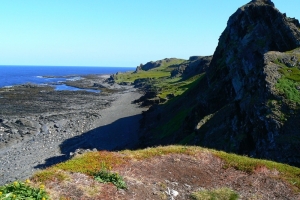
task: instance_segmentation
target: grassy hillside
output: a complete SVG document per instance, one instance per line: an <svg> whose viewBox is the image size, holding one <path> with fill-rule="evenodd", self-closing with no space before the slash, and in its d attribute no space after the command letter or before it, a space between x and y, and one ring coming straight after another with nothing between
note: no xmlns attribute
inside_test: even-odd
<svg viewBox="0 0 300 200"><path fill-rule="evenodd" d="M292 199L300 199L300 169L289 165L261 159L256 159L206 148L193 146L169 145L137 150L125 150L117 152L99 151L78 155L71 159L35 173L29 180L16 182L0 187L0 199L21 199L29 196L33 199L60 199L64 200L75 199L143 199L147 198L154 199L205 199L281 199L285 198ZM206 73L197 74L187 79L180 77L172 78L169 73L180 64L189 61L181 60L172 60L172 62L163 62L160 66L146 71L142 70L115 75L114 79L117 83L128 82L137 84L146 91L155 91L156 96L167 100L149 111L144 119L144 128L148 134L146 138L151 138L166 144L176 140L180 144L191 144L198 137L195 132L184 133L180 132L182 124L189 119L189 115L194 108L196 100L189 97L197 97L196 93L206 90ZM281 80L293 81L293 85L299 81L295 78L298 74L297 69L291 68L287 69L283 65L281 71L283 75ZM207 115L198 123L199 127L215 116ZM280 80L276 86L279 90L287 87ZM156 125L148 127L149 122ZM230 112L223 108L224 112Z"/></svg>
<svg viewBox="0 0 300 200"><path fill-rule="evenodd" d="M33 190L42 191L44 196L38 199L113 199L117 196L121 199L131 199L134 194L136 198L167 199L177 194L179 199L211 199L214 197L225 199L249 199L250 195L254 198L259 199L265 199L262 193L254 193L248 192L253 190L261 184L265 186L260 188L261 192L266 192L267 195L272 197L278 190L276 185L280 185L280 192L284 195L288 195L295 198L299 194L300 188L300 169L295 167L270 161L250 158L204 148L192 146L165 146L132 151L128 150L117 152L111 152L103 151L86 153L75 157L63 163L58 164L35 174L26 183L18 182L0 188L0 199L6 195L6 190L9 186L11 193L18 194L19 185L26 186L26 191ZM243 185L233 182L243 176ZM254 179L257 182L250 182Z"/></svg>
<svg viewBox="0 0 300 200"><path fill-rule="evenodd" d="M175 59L173 58L168 61L162 60L158 67L153 68L146 71L142 70L138 70L134 72L120 73L113 76L115 83L132 83L130 84L138 83L141 89L147 88L147 91L153 91L157 93L157 97L164 98L168 98L168 95L171 95L173 97L181 95L191 87L198 81L203 77L203 74L193 74L193 76L186 78L181 77L183 76L175 77L171 77L171 72L177 68L181 65L189 63L191 61L180 59Z"/></svg>
<svg viewBox="0 0 300 200"><path fill-rule="evenodd" d="M167 63L164 59L159 66L152 69L146 71L142 70L135 72L120 73L115 76L114 78L115 82L120 83L124 82L131 83L138 79L146 79L144 78L151 79L157 79L170 77L170 74L172 70L173 70L179 65L187 61L183 59L172 59L168 62Z"/></svg>

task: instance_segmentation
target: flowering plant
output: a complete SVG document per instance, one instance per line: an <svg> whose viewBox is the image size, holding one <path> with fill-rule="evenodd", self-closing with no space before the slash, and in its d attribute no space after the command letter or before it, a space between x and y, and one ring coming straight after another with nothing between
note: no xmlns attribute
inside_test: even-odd
<svg viewBox="0 0 300 200"><path fill-rule="evenodd" d="M49 198L45 190L44 191L45 186L43 185L40 186L40 188L34 188L29 185L31 181L27 180L25 182L15 181L13 183L7 184L3 186L0 186L0 200L7 200L20 199L37 200L48 200Z"/></svg>

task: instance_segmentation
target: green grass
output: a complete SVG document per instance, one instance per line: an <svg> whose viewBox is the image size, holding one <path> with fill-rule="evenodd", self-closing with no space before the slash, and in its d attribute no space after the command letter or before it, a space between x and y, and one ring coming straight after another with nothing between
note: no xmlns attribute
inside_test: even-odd
<svg viewBox="0 0 300 200"><path fill-rule="evenodd" d="M195 156L200 151L204 150L203 148L199 147L187 146L172 145L168 146L160 146L151 148L147 148L133 151L129 150L125 150L120 153L124 154L131 159L140 160L151 158L157 156L159 156L171 154L182 154L186 155Z"/></svg>
<svg viewBox="0 0 300 200"><path fill-rule="evenodd" d="M298 84L294 81L286 78L283 78L279 79L276 85L276 88L282 93L283 93L286 98L291 101L300 103L300 93L296 88Z"/></svg>
<svg viewBox="0 0 300 200"><path fill-rule="evenodd" d="M194 200L237 200L239 197L239 195L234 191L228 188L219 188L221 189L207 190L203 190L192 193L191 198Z"/></svg>
<svg viewBox="0 0 300 200"><path fill-rule="evenodd" d="M213 150L195 146L188 146L172 145L168 146L142 149L133 151L129 150L125 150L120 152L109 152L103 151L86 153L80 156L67 161L44 170L33 176L33 180L36 182L45 182L55 179L49 175L51 174L55 175L55 171L62 170L69 172L78 172L90 175L92 176L102 170L104 165L108 169L110 170L115 167L125 166L128 161L135 160L141 160L151 158L155 156L160 156L170 154L185 154L197 158L198 153L210 153L224 161L224 168L234 168L234 169L249 173L254 173L256 169L263 166L270 170L275 170L279 172L278 177L288 182L296 191L300 191L300 169L286 164L277 163L272 161L251 158L234 154L227 153L222 151ZM47 174L47 176L43 176L40 174ZM43 177L42 181L38 178ZM44 179L47 177L48 180Z"/></svg>
<svg viewBox="0 0 300 200"><path fill-rule="evenodd" d="M93 175L95 179L96 180L102 183L111 183L115 185L118 189L127 189L127 186L125 182L122 177L118 173L114 173L107 170L107 169L103 169L93 174Z"/></svg>
<svg viewBox="0 0 300 200"><path fill-rule="evenodd" d="M139 70L137 73L133 72L121 73L114 76L114 80L118 83L125 82L132 83L136 80L142 80L142 85L146 86L147 90L156 92L158 97L163 99L167 99L168 95L171 95L175 97L181 95L185 92L190 88L195 86L206 74L198 74L194 76L187 79L181 78L183 77L171 78L171 71L178 67L179 65L184 64L188 64L189 61L181 59L171 59L171 61L167 62L164 59L159 67L154 68L147 71Z"/></svg>
<svg viewBox="0 0 300 200"><path fill-rule="evenodd" d="M126 162L126 159L119 155L110 152L104 151L94 152L85 153L84 156L79 156L65 162L56 165L45 170L40 171L34 174L32 178L35 182L40 182L44 183L50 180L55 180L62 181L68 178L63 172L63 171L83 173L84 174L92 175L102 170L104 164L106 168L112 169L115 166L121 165L122 163Z"/></svg>
<svg viewBox="0 0 300 200"><path fill-rule="evenodd" d="M145 71L141 70L136 73L133 72L121 73L115 76L115 81L118 83L125 82L129 82L131 83L138 79L143 79L147 78L152 79L156 79L169 77L171 75L171 71L177 67L179 65L185 62L187 60L181 59L173 59L169 62L163 61L159 67L151 69L147 71Z"/></svg>
<svg viewBox="0 0 300 200"><path fill-rule="evenodd" d="M200 81L204 76L204 74L198 74L186 80L180 79L181 78L172 79L168 79L164 81L156 81L158 82L153 85L161 91L158 95L158 96L162 98L166 98L168 94L174 94L172 95L177 96L181 95L190 88L192 87Z"/></svg>
<svg viewBox="0 0 300 200"><path fill-rule="evenodd" d="M45 182L50 180L52 181L56 180L60 181L60 182L69 178L63 171L53 168L48 168L48 170L44 170L42 171L36 172L32 178L33 181L45 183Z"/></svg>
<svg viewBox="0 0 300 200"><path fill-rule="evenodd" d="M127 186L122 176L121 176L117 173L111 172L111 166L107 167L107 163L103 161L102 162L102 168L100 171L94 172L92 174L95 180L101 183L111 183L115 185L118 189L127 189Z"/></svg>
<svg viewBox="0 0 300 200"><path fill-rule="evenodd" d="M300 69L297 67L289 67L282 63L277 59L275 62L277 64L282 67L278 70L282 75L282 76L277 82L276 87L286 98L287 99L294 102L300 102L300 93L297 89L297 86L299 86L300 78Z"/></svg>
<svg viewBox="0 0 300 200"><path fill-rule="evenodd" d="M254 172L256 168L263 166L270 170L276 170L280 173L280 177L289 182L289 183L297 188L297 190L300 190L300 169L296 167L290 166L289 165L275 162L261 159L258 159L250 158L246 156L241 156L234 154L227 153L220 151L213 151L213 154L225 161L225 168L229 168L231 167L244 172L250 173Z"/></svg>
<svg viewBox="0 0 300 200"><path fill-rule="evenodd" d="M137 158L142 159L149 158L155 156L169 154L184 154L192 156L205 152L211 153L217 157L221 158L225 163L224 168L229 168L231 167L244 172L252 173L259 167L265 166L268 170L276 170L279 172L279 176L300 190L300 168L295 167L285 164L275 162L261 159L256 159L225 152L193 146L188 146L173 145L169 146L150 148L134 151L122 151L121 153L125 154L133 158Z"/></svg>
<svg viewBox="0 0 300 200"><path fill-rule="evenodd" d="M296 67L288 67L284 66L283 68L279 69L279 72L283 74L285 78L298 82L300 82L300 70Z"/></svg>
<svg viewBox="0 0 300 200"><path fill-rule="evenodd" d="M185 109L175 113L174 117L173 117L167 122L157 128L154 131L152 131L156 133L156 137L160 139L164 139L163 138L168 136L177 131L181 126L188 113L192 110L190 109Z"/></svg>
<svg viewBox="0 0 300 200"><path fill-rule="evenodd" d="M163 122L163 123L152 130L153 134L156 139L162 139L169 136L175 132L179 130L185 119L194 107L190 106L187 106L183 104L183 106L178 107L178 102L181 101L185 101L186 94L190 91L194 89L203 78L206 74L200 74L185 80L179 79L171 83L169 81L167 88L163 86L168 83L161 83L161 85L155 87L161 87L162 92L157 95L162 98L170 94L174 94L176 97L164 103L165 110L172 110L172 115L170 115L169 119ZM176 89L178 93L170 92ZM177 107L175 113L174 106ZM188 140L192 140L191 136Z"/></svg>
<svg viewBox="0 0 300 200"><path fill-rule="evenodd" d="M131 72L119 74L115 77L115 81L118 83L125 82L133 83L135 80L140 79L146 79L144 78L154 79L166 77L168 77L170 76L170 72L164 71L158 71L154 70L152 71L141 71L137 73Z"/></svg>
<svg viewBox="0 0 300 200"><path fill-rule="evenodd" d="M3 200L12 200L14 199L19 200L23 199L30 200L48 200L49 198L45 190L44 185L41 185L40 188L36 188L32 187L29 185L29 181L28 180L25 182L15 181L15 182L8 184L5 185L0 187L0 199Z"/></svg>

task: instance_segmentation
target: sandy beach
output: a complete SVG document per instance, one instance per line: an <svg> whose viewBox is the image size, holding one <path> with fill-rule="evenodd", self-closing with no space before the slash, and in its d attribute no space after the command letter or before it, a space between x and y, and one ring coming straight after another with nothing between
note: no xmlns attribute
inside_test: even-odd
<svg viewBox="0 0 300 200"><path fill-rule="evenodd" d="M52 112L47 112L25 116L20 119L16 119L11 116L6 119L1 119L2 130L10 126L8 124L23 124L29 121L33 123L36 119L37 123L36 128L34 133L29 132L20 138L16 138L6 146L4 144L0 149L0 185L16 180L22 180L31 176L35 171L69 159L71 154L77 149L112 150L128 148L132 148L138 143L138 135L139 121L141 118L141 113L146 109L132 103L133 100L137 99L142 95L131 86L122 86L122 90L108 95L97 96L96 94L79 96L74 95L73 106L71 101L66 103L69 109L56 110ZM79 98L83 102L78 103ZM2 114L1 118L6 118Z"/></svg>

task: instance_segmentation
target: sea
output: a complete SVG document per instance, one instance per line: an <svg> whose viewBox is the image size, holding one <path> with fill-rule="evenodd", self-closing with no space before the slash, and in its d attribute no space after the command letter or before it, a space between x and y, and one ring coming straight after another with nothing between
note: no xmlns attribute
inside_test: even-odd
<svg viewBox="0 0 300 200"><path fill-rule="evenodd" d="M67 86L61 83L68 80L74 80L82 78L82 76L95 74L100 75L106 75L115 73L120 72L134 71L136 69L132 67L88 67L79 66L81 67L73 66L12 66L8 66L0 65L0 88L5 87L11 87L16 85L27 84L29 83L34 84L45 84L52 85L57 90L79 90L78 88Z"/></svg>

